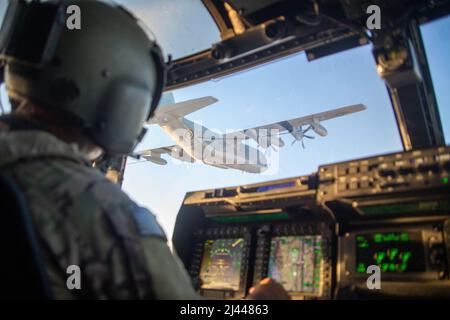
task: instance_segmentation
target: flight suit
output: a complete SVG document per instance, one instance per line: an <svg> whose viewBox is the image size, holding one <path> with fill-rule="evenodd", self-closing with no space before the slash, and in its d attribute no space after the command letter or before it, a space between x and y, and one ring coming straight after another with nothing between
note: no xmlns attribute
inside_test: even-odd
<svg viewBox="0 0 450 320"><path fill-rule="evenodd" d="M137 205L116 185L107 180L100 172L89 165L77 150L76 146L67 144L51 134L18 117L0 117L0 171L12 178L17 183L24 194L35 225L55 297L61 299L145 299L149 298L162 299L196 299L197 297L188 276L179 259L171 253L166 243L166 238L155 217L148 210ZM81 278L81 289L68 289L66 282L71 273L66 273L71 265L79 266Z"/></svg>

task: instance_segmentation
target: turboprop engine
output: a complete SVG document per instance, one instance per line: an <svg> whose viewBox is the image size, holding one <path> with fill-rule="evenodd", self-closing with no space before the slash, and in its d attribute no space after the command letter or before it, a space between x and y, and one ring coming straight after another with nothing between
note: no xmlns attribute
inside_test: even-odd
<svg viewBox="0 0 450 320"><path fill-rule="evenodd" d="M325 127L320 124L319 121L313 121L310 125L314 132L323 137L327 135L328 133Z"/></svg>

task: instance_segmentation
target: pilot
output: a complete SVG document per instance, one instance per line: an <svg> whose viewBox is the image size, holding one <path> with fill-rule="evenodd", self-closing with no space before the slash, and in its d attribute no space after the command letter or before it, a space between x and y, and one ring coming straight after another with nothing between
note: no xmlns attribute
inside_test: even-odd
<svg viewBox="0 0 450 320"><path fill-rule="evenodd" d="M5 82L13 107L11 114L0 117L0 171L14 180L21 189L25 197L35 225L54 296L59 299L198 299L187 273L175 254L171 253L164 233L153 214L133 201L90 164L104 154L129 154L142 137L144 122L150 117L159 100L163 86L163 62L159 48L133 16L121 7L108 2L80 0L76 1L52 1L36 4L56 14L54 24L45 35L36 36L43 24L12 29L15 37L21 37L20 30L33 33L33 39L21 34L28 41L35 39L48 39L39 47L16 46L22 39L0 44L5 70ZM271 298L289 298L281 286L270 280L265 281L251 290L250 299ZM81 10L81 23L79 28L67 28L58 15L74 3ZM71 285L68 271L77 266L81 279L77 285ZM62 10L52 10L53 6L62 6ZM23 23L34 19L18 19Z"/></svg>

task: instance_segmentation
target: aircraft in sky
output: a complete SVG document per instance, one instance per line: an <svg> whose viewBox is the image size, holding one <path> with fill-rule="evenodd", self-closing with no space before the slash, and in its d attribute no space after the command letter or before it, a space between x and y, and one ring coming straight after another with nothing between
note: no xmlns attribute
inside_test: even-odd
<svg viewBox="0 0 450 320"><path fill-rule="evenodd" d="M156 110L154 117L146 124L157 124L175 141L174 145L140 151L137 155L156 164L166 165L167 161L161 155L167 154L176 159L191 163L198 162L224 169L230 168L252 173L261 173L268 169L268 164L266 156L260 149L266 149L270 147L276 151L285 145L281 135L290 134L294 139L292 143L300 142L304 149L304 138L311 139L315 138L307 133L311 130L321 137L326 136L328 132L321 122L334 118L365 110L367 108L362 104L357 104L297 118L223 134L215 132L199 124L186 119L185 116L218 101L215 97L209 96L163 106ZM256 148L245 142L251 139L257 143Z"/></svg>

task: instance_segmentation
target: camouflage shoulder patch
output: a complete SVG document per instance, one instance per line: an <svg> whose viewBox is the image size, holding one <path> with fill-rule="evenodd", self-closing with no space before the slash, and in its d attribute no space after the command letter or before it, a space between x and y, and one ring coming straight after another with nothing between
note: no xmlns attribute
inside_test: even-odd
<svg viewBox="0 0 450 320"><path fill-rule="evenodd" d="M131 203L129 209L129 210L135 222L139 232L141 236L145 236L147 237L151 236L161 238L164 240L167 240L166 236L163 230L157 221L155 215L151 213L148 209L139 206L135 203Z"/></svg>

